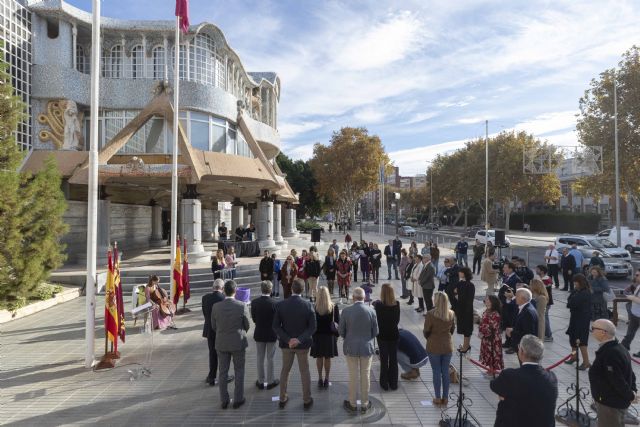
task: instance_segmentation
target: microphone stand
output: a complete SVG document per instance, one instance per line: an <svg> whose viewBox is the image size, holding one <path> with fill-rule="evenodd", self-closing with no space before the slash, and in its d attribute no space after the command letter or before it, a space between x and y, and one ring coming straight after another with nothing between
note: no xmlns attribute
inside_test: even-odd
<svg viewBox="0 0 640 427"><path fill-rule="evenodd" d="M479 422L471 412L469 408L473 403L471 399L465 396L463 389L463 362L462 364L463 357L470 349L465 350L464 352L458 347L459 361L459 389L458 393L451 393L450 397L456 397L456 403L442 410L441 415L441 419L439 423L439 427L476 427L481 426ZM457 407L455 419L453 419L445 412L452 407Z"/></svg>

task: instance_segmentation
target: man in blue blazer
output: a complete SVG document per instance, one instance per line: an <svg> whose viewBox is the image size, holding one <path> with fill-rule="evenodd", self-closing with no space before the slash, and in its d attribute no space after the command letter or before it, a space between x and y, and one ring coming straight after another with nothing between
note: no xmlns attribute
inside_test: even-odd
<svg viewBox="0 0 640 427"><path fill-rule="evenodd" d="M499 395L500 401L498 405L494 427L555 427L555 410L558 393L557 379L554 373L543 368L539 364L544 352L544 343L534 335L525 335L520 341L518 348L518 356L522 364L520 368L513 369L509 368L502 371L499 376L490 382L490 387L493 392Z"/></svg>
<svg viewBox="0 0 640 427"><path fill-rule="evenodd" d="M209 372L206 381L210 386L214 386L216 383L216 379L218 368L218 359L215 344L216 336L215 332L211 327L211 316L213 305L222 301L225 299L222 290L224 283L223 279L216 279L213 284L212 292L205 294L202 298L202 309L205 321L204 320L203 337L207 338L209 353ZM232 375L230 379L234 379Z"/></svg>
<svg viewBox="0 0 640 427"><path fill-rule="evenodd" d="M378 326L376 313L371 307L364 304L365 294L363 288L359 287L353 291L352 297L354 304L344 309L340 317L339 333L343 340L343 352L346 356L349 374L349 399L344 401L344 407L350 411L356 411L356 393L359 377L361 408L363 414L372 407L368 397L370 386L370 373L372 357L374 353L374 340L378 334Z"/></svg>
<svg viewBox="0 0 640 427"><path fill-rule="evenodd" d="M537 336L538 318L537 311L530 302L532 298L531 290L525 288L521 288L516 291L515 298L515 302L517 313L514 326L506 328L505 333L510 339L511 347L504 352L508 354L512 354L517 352L519 343L523 336L529 334Z"/></svg>
<svg viewBox="0 0 640 427"><path fill-rule="evenodd" d="M301 295L305 287L304 280L297 278L292 285L292 296L276 304L273 322L273 329L277 335L282 353L282 368L280 378L280 390L279 405L280 409L284 409L288 400L287 390L289 374L295 358L297 356L302 385L304 409L309 409L313 403L310 388L311 383L308 358L309 352L312 342L312 337L316 330L316 322L315 311L311 303L303 299Z"/></svg>

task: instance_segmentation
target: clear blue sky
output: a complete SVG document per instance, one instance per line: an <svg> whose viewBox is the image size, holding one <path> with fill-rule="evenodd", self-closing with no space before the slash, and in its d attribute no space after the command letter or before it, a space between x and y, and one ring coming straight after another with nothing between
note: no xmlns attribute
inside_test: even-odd
<svg viewBox="0 0 640 427"><path fill-rule="evenodd" d="M296 158L309 158L314 142L326 143L334 130L344 126L366 126L370 132L380 136L392 160L401 167L401 175L411 175L425 170L425 162L436 154L458 148L466 140L484 134L484 120L488 118L490 134L506 129L523 129L556 144L576 145L575 122L579 99L591 80L604 70L615 66L625 50L640 42L640 2L634 0L510 1L455 0L427 1L420 0L332 1L308 0L248 1L190 0L191 23L209 21L220 28L249 71L276 71L282 79L282 93L279 111L279 127L285 153ZM136 19L172 19L175 2L171 0L109 0L102 3L103 16ZM90 11L91 0L69 0L71 4Z"/></svg>

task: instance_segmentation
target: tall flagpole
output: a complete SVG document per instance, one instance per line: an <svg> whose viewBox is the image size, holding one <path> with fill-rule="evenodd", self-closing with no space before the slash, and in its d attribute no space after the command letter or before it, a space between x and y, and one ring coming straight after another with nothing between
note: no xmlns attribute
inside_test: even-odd
<svg viewBox="0 0 640 427"><path fill-rule="evenodd" d="M489 212L488 208L489 200L489 192L488 188L489 178L489 159L488 154L489 156L488 143L488 120L485 120L485 230L489 230Z"/></svg>
<svg viewBox="0 0 640 427"><path fill-rule="evenodd" d="M174 51L174 83L173 92L174 96L173 105L174 109L173 122L173 135L174 139L173 143L172 162L171 212L171 238L170 242L171 252L171 258L169 264L169 280L170 298L172 298L173 288L171 285L172 281L173 265L176 254L177 228L177 204L178 182L177 166L178 150L178 146L179 102L179 82L180 26L180 17L176 16Z"/></svg>
<svg viewBox="0 0 640 427"><path fill-rule="evenodd" d="M100 56L100 0L93 0L91 68L90 125L90 141L88 187L87 234L87 270L85 291L86 295L85 351L85 368L91 368L94 362L95 320L97 257L97 231L98 215L97 211L98 195L98 119L99 97Z"/></svg>
<svg viewBox="0 0 640 427"><path fill-rule="evenodd" d="M622 248L621 233L620 203L620 190L619 167L619 154L618 131L617 94L617 78L614 72L613 87L614 113L614 152L615 160L614 158L615 176L615 210L616 232L616 244Z"/></svg>

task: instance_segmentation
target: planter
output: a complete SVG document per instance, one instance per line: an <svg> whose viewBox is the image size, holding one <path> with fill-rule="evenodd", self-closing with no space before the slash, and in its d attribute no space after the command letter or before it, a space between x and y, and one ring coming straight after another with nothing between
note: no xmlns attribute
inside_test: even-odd
<svg viewBox="0 0 640 427"><path fill-rule="evenodd" d="M80 296L81 288L72 288L64 290L48 300L38 301L21 308L13 312L6 310L0 310L0 324L4 323L30 315L64 302L74 299Z"/></svg>

